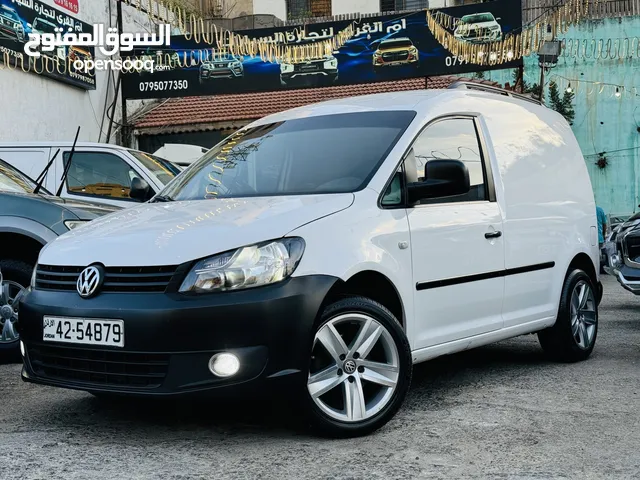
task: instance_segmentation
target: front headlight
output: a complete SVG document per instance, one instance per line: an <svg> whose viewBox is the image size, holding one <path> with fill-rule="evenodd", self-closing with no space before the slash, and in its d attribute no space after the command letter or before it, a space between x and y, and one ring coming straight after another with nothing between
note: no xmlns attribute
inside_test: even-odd
<svg viewBox="0 0 640 480"><path fill-rule="evenodd" d="M234 290L257 287L279 282L289 277L295 270L304 252L305 244L302 238L292 237L240 248L236 250L216 255L200 261L192 268L180 287L180 292L207 293Z"/></svg>
<svg viewBox="0 0 640 480"><path fill-rule="evenodd" d="M324 62L324 69L337 69L338 63L337 59L334 58L330 60Z"/></svg>
<svg viewBox="0 0 640 480"><path fill-rule="evenodd" d="M68 220L64 221L65 226L70 230L72 230L82 225L86 224L89 220Z"/></svg>
<svg viewBox="0 0 640 480"><path fill-rule="evenodd" d="M292 64L288 64L284 63L280 65L280 68L282 73L287 73L292 72L294 71L294 67Z"/></svg>

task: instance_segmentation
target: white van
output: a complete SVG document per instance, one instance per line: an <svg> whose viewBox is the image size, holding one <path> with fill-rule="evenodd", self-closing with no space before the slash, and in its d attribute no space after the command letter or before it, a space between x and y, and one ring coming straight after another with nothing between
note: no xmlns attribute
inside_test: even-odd
<svg viewBox="0 0 640 480"><path fill-rule="evenodd" d="M461 83L448 90L398 92L335 100L268 116L236 132L186 170L149 203L97 219L58 238L42 250L31 287L20 305L20 334L24 344L24 381L92 392L98 395L170 395L240 393L268 383L289 382L299 393L314 425L331 435L348 436L369 433L387 422L399 409L408 390L414 363L525 334L538 333L543 349L556 359L569 362L587 359L595 345L601 294L595 203L584 159L568 124L558 113L513 93Z"/></svg>
<svg viewBox="0 0 640 480"><path fill-rule="evenodd" d="M110 144L78 142L69 169L60 197L78 200L84 200L127 208L139 202L148 200L159 191L182 170L165 159L136 150ZM54 194L58 191L66 162L70 155L73 142L17 142L15 143L0 143L0 158L33 179L37 179L58 150L60 150L46 176L43 186ZM148 187L148 190L138 191L141 195L135 199L130 196L131 184L136 177L143 182L137 186Z"/></svg>

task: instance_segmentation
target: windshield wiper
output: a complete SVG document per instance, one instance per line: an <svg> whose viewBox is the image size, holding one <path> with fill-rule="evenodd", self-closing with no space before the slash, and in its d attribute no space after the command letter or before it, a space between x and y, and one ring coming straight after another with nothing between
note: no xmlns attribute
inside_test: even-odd
<svg viewBox="0 0 640 480"><path fill-rule="evenodd" d="M75 150L81 126L78 127L75 138L62 176L60 182L61 182L57 191L56 194L57 197L60 197L65 182L70 169L71 163Z"/></svg>
<svg viewBox="0 0 640 480"><path fill-rule="evenodd" d="M36 186L33 191L32 193L37 194L40 190L41 189L47 174L50 168L60 151L60 149L58 149L54 155L45 167L44 169L41 173L36 180Z"/></svg>
<svg viewBox="0 0 640 480"><path fill-rule="evenodd" d="M172 202L175 200L169 196L159 195L153 198L150 203L155 203Z"/></svg>

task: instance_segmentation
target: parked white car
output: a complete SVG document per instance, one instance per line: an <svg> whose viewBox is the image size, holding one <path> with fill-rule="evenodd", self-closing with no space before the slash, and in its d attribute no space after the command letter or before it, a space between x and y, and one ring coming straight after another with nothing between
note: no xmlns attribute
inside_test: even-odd
<svg viewBox="0 0 640 480"><path fill-rule="evenodd" d="M235 133L186 170L149 203L94 220L88 227L79 227L50 243L41 253L30 288L20 306L20 334L23 341L25 381L92 392L98 395L169 395L239 393L271 383L290 381L315 426L334 436L352 436L370 433L391 419L406 397L415 363L524 334L537 333L543 348L555 359L572 362L588 358L596 341L600 292L595 204L586 165L570 126L559 113L512 93L461 83L448 90L397 92L336 100L267 116Z"/></svg>
<svg viewBox="0 0 640 480"><path fill-rule="evenodd" d="M181 171L178 167L165 159L136 150L110 144L78 142L60 196L67 199L89 201L126 208L151 198ZM60 150L48 172L43 187L56 194L60 186L65 164L71 152L73 142L17 142L15 143L0 143L0 159L10 164L30 177L36 179L55 155ZM132 182L137 178L142 182L137 186L148 187L147 193L137 190L140 195L137 199L130 196Z"/></svg>
<svg viewBox="0 0 640 480"><path fill-rule="evenodd" d="M502 28L498 22L499 18L495 18L492 13L488 12L467 15L462 17L454 32L454 37L459 40L463 40L472 43L484 43L501 41L503 36Z"/></svg>
<svg viewBox="0 0 640 480"><path fill-rule="evenodd" d="M154 155L161 157L170 161L183 169L187 167L202 157L209 149L197 145L183 144L164 144L163 146L154 152Z"/></svg>

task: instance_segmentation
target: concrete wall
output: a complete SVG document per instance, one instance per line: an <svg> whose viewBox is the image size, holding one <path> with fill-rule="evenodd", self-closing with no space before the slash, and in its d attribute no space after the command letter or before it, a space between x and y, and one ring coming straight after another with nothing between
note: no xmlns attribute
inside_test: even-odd
<svg viewBox="0 0 640 480"><path fill-rule="evenodd" d="M572 128L581 147L590 175L597 203L610 215L626 215L636 212L640 203L640 194L638 184L640 180L640 89L640 62L636 48L639 43L636 39L633 53L623 60L601 59L563 58L545 79L545 84L552 80L558 84L562 93L570 83L575 92L574 106L575 116ZM640 17L624 17L587 21L571 29L563 38L590 42L594 39L610 39L640 38ZM540 69L537 64L537 57L527 57L525 64L525 80L530 84L539 82ZM503 83L507 81L513 83L510 71L498 71L485 74L485 78ZM602 170L595 164L601 151L606 153L609 165ZM615 96L615 87L603 84L620 85L626 87L619 98ZM598 86L589 82L602 82Z"/></svg>
<svg viewBox="0 0 640 480"><path fill-rule="evenodd" d="M332 0L332 14L337 15L353 13L376 13L380 11L380 0Z"/></svg>
<svg viewBox="0 0 640 480"><path fill-rule="evenodd" d="M0 63L0 96L2 103L3 113L0 117L0 141L22 141L73 140L77 126L81 126L79 141L98 141L101 121L105 104L110 105L113 99L113 84L107 100L107 72L96 72L96 90L86 91L36 74L23 72L20 68L13 71ZM100 23L109 24L108 0L80 0L80 13L74 17L89 24ZM126 32L152 32L148 17L132 8L123 6L123 15ZM129 108L132 113L143 106L143 102L129 102ZM116 2L112 0L112 25L116 25ZM52 0L41 0L46 4L61 10ZM120 118L120 102L116 109L116 119ZM108 124L106 119L102 128L106 134ZM105 58L102 54L96 51L97 58ZM115 143L115 136L112 135L111 143ZM101 135L101 141L105 141L105 135Z"/></svg>
<svg viewBox="0 0 640 480"><path fill-rule="evenodd" d="M254 14L270 14L275 16L281 20L286 20L287 18L286 0L254 0Z"/></svg>
<svg viewBox="0 0 640 480"><path fill-rule="evenodd" d="M224 3L224 12L225 17L230 18L234 18L239 16L250 15L256 13L254 10L254 0L226 0ZM259 3L258 0L256 0L256 3Z"/></svg>

